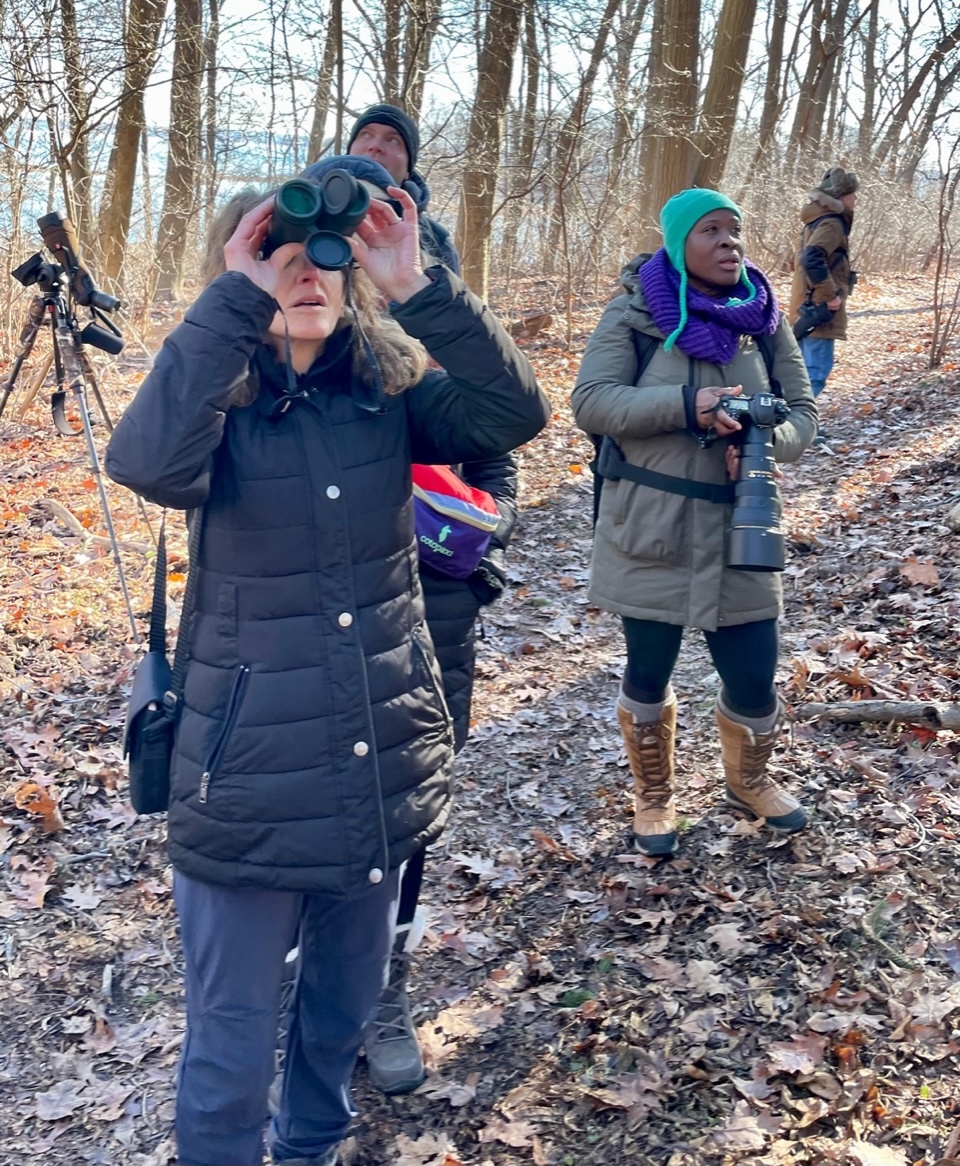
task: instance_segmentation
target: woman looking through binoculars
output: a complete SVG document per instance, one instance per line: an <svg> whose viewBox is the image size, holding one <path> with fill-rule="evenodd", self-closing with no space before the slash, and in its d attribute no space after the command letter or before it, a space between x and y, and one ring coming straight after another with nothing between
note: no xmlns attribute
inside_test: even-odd
<svg viewBox="0 0 960 1166"><path fill-rule="evenodd" d="M402 218L386 202L374 201L349 243L360 269L321 270L308 261L303 242L285 242L263 258L274 203L245 195L232 199L215 224L206 270L212 280L171 335L110 441L106 467L113 478L163 506L200 511L195 612L188 628L189 659L171 773L168 837L186 967L187 1027L179 1071L176 1129L180 1166L260 1166L286 954L299 942L300 964L289 1020L283 1088L269 1137L273 1161L331 1166L350 1121L349 1082L363 1034L386 979L400 865L440 834L449 810L452 731L424 618L413 521L410 462L457 463L500 456L536 435L551 412L527 362L485 306L446 268L421 268L416 206L408 193L392 187Z"/></svg>
<svg viewBox="0 0 960 1166"><path fill-rule="evenodd" d="M722 399L756 392L782 393L790 415L772 429L772 456L782 462L797 460L816 434L817 411L798 346L763 272L744 257L741 211L731 200L711 189L681 191L663 206L660 217L664 246L631 262L622 275L625 292L609 304L586 349L572 400L578 425L589 434L606 435L599 470L615 460L617 468L603 484L595 533L589 601L622 617L627 656L617 712L635 785L634 843L647 856L668 856L677 848L674 761L677 703L670 681L686 626L702 629L722 683L715 707L729 801L785 832L801 830L808 821L800 803L768 777L767 764L782 727L784 707L773 686L778 650L777 620L782 608L780 578L770 564L732 567L727 556L740 451L737 441L746 423L722 409ZM776 485L771 485L772 507L779 513ZM758 473L773 483L772 471Z"/></svg>

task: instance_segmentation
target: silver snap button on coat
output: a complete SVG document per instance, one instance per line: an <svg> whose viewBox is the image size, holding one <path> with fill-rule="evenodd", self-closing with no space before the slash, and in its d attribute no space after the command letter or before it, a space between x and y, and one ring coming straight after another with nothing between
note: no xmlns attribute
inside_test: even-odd
<svg viewBox="0 0 960 1166"><path fill-rule="evenodd" d="M327 497L331 499L336 499L340 497L341 491L339 487L335 485L329 485L326 490Z"/></svg>
<svg viewBox="0 0 960 1166"><path fill-rule="evenodd" d="M384 876L383 871L379 868L374 868L369 872L368 879L371 884L378 884L382 882Z"/></svg>
<svg viewBox="0 0 960 1166"><path fill-rule="evenodd" d="M353 616L348 612L343 612L338 617L338 623L341 627L346 628L351 626L353 622Z"/></svg>
<svg viewBox="0 0 960 1166"><path fill-rule="evenodd" d="M364 741L358 741L353 748L355 755L362 757L367 755L369 751L369 745Z"/></svg>

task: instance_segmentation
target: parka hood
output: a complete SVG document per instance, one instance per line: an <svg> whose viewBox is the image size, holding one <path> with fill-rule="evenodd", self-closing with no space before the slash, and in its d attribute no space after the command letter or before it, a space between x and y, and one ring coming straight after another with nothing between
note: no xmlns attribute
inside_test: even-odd
<svg viewBox="0 0 960 1166"><path fill-rule="evenodd" d="M802 223L805 225L827 214L834 214L843 217L848 231L852 223L854 212L846 207L842 201L818 189L809 192L809 200L802 210L800 215Z"/></svg>
<svg viewBox="0 0 960 1166"><path fill-rule="evenodd" d="M627 293L633 295L640 287L638 272L641 266L652 257L652 253L646 252L639 254L629 261L622 269L620 275L620 281L621 285Z"/></svg>
<svg viewBox="0 0 960 1166"><path fill-rule="evenodd" d="M407 180L402 184L402 188L411 196L415 202L418 214L422 216L426 212L430 197L430 190L423 176L418 171L413 170Z"/></svg>

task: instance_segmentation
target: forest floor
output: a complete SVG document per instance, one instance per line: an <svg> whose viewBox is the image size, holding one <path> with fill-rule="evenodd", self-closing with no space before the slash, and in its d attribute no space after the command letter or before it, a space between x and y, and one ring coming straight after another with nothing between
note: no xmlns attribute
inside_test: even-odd
<svg viewBox="0 0 960 1166"><path fill-rule="evenodd" d="M572 424L567 402L583 346L602 304L575 304L573 349L559 344L560 321L526 347L556 408L552 425L522 453L522 522L510 555L511 590L484 617L471 741L459 759L457 810L427 863L427 932L414 960L413 995L430 1077L414 1095L386 1100L356 1074L357 1128L343 1148L343 1166L597 1166L623 1161L664 1165L956 1166L960 1161L960 772L957 735L918 727L794 720L773 766L813 813L807 832L784 840L723 806L712 708L717 679L699 635L689 634L678 666L681 853L659 865L630 850L630 783L613 712L623 655L617 620L587 605L591 506L587 443ZM0 1161L28 1166L166 1166L182 1018L181 960L160 819L135 817L126 800L118 740L135 656L111 558L97 540L104 525L82 442L57 438L39 406L0 426L0 878ZM951 701L960 693L960 587L956 540L943 521L958 495L960 373L951 359L936 373L925 369L931 326L927 280L862 280L849 339L821 404L831 442L785 470L787 560L780 682L791 705L874 697ZM144 367L136 356L105 373L105 398L119 414ZM109 487L118 531L127 544L150 541L130 494ZM148 609L153 566L149 555L123 550L138 616ZM173 596L183 589L183 538L178 538L170 571ZM505 315L539 308L533 287L525 301L501 305Z"/></svg>

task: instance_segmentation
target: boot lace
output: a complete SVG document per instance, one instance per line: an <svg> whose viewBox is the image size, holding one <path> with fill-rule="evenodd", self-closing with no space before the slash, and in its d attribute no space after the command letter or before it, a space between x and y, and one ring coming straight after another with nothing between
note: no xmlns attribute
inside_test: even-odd
<svg viewBox="0 0 960 1166"><path fill-rule="evenodd" d="M373 1041L378 1042L406 1039L410 1036L411 1028L406 993L406 984L409 960L407 956L395 954L391 957L388 983L381 997L375 1017L370 1023L368 1031Z"/></svg>
<svg viewBox="0 0 960 1166"><path fill-rule="evenodd" d="M668 755L666 744L669 734L667 727L657 723L645 724L635 722L631 728L631 744L635 752L641 778L643 802L651 809L665 809L673 794Z"/></svg>
<svg viewBox="0 0 960 1166"><path fill-rule="evenodd" d="M752 793L758 793L767 788L773 787L774 783L766 771L767 764L776 744L780 729L779 724L770 732L761 736L755 736L753 740L743 748L742 767L740 778L744 787Z"/></svg>

